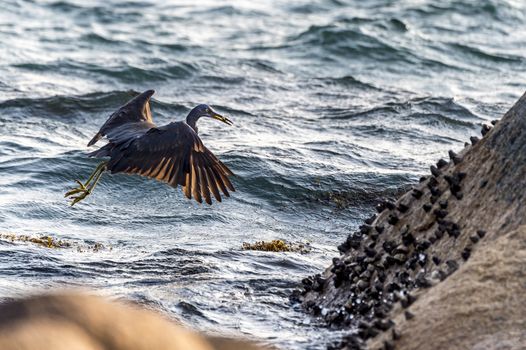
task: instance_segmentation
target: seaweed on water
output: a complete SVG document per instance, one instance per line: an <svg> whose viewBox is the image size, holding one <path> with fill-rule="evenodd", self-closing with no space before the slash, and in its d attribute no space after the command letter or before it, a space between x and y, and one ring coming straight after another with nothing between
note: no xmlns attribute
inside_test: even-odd
<svg viewBox="0 0 526 350"><path fill-rule="evenodd" d="M46 236L34 237L27 235L21 235L10 233L0 233L0 239L5 240L12 242L26 242L31 243L47 248L64 248L71 247L71 245L68 241L59 240L50 236Z"/></svg>
<svg viewBox="0 0 526 350"><path fill-rule="evenodd" d="M258 241L254 243L250 243L244 242L242 246L242 250L252 250L272 252L294 252L307 253L311 250L310 243L288 243L283 240L276 239L271 241Z"/></svg>
<svg viewBox="0 0 526 350"><path fill-rule="evenodd" d="M69 248L76 247L78 252L83 252L88 251L97 252L106 248L102 243L97 243L97 242L92 245L83 245L75 242L71 242L66 240L62 240L46 235L36 237L27 235L10 233L0 233L0 240L12 242L31 243L41 247L52 249ZM111 250L111 247L108 248Z"/></svg>

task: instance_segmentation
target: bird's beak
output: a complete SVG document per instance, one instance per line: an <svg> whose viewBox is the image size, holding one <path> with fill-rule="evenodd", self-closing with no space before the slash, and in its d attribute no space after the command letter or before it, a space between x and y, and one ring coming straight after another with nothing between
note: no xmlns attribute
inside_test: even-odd
<svg viewBox="0 0 526 350"><path fill-rule="evenodd" d="M214 119L218 120L227 124L228 125L233 125L233 122L227 118L213 111L211 117Z"/></svg>

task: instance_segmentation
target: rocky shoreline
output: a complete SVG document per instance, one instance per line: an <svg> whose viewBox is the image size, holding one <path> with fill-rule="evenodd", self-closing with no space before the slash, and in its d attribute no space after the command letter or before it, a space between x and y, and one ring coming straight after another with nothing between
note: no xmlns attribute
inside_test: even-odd
<svg viewBox="0 0 526 350"><path fill-rule="evenodd" d="M367 219L357 232L351 233L339 247L342 256L334 258L331 266L322 273L303 280L304 289L295 295L309 312L324 319L328 326L350 330L340 343L329 345L329 349L463 349L467 348L494 349L518 349L526 344L526 297L524 291L526 277L520 265L525 262L526 228L526 191L526 94L500 119L482 127L482 138L473 137L461 152L449 151L449 160L442 159L430 167L431 175L420 179L420 183L394 201L386 200L377 205L378 214Z"/></svg>

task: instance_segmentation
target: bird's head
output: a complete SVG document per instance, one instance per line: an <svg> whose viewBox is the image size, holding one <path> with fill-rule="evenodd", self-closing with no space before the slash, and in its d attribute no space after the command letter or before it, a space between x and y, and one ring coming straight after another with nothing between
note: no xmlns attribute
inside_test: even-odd
<svg viewBox="0 0 526 350"><path fill-rule="evenodd" d="M218 120L227 124L228 125L233 125L232 121L225 117L221 115L214 110L209 105L205 104L201 104L197 106L189 113L187 119L192 119L196 121L200 118L203 117L212 118Z"/></svg>

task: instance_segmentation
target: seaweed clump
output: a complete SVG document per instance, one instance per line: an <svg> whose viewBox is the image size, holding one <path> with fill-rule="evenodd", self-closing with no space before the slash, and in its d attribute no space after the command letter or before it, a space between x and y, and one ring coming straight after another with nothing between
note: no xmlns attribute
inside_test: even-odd
<svg viewBox="0 0 526 350"><path fill-rule="evenodd" d="M86 245L80 244L76 242L71 242L66 240L62 240L46 235L36 237L27 235L10 233L0 233L0 240L12 242L31 243L37 245L41 247L52 249L67 248L76 248L78 252L88 252L86 251L98 252L107 248L101 243L96 242L90 245ZM109 247L109 250L112 250L112 247Z"/></svg>
<svg viewBox="0 0 526 350"><path fill-rule="evenodd" d="M242 250L252 250L272 252L295 252L306 253L310 251L310 244L308 243L305 244L301 243L288 243L283 240L277 239L270 241L258 241L254 243L250 243L244 242L242 246Z"/></svg>
<svg viewBox="0 0 526 350"><path fill-rule="evenodd" d="M59 240L50 236L33 237L26 235L20 235L9 233L0 233L0 239L7 240L13 242L26 242L31 243L47 248L66 248L71 247L71 243L63 240Z"/></svg>

